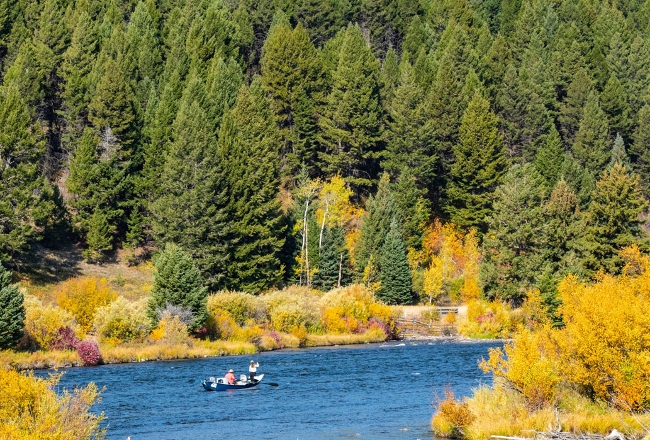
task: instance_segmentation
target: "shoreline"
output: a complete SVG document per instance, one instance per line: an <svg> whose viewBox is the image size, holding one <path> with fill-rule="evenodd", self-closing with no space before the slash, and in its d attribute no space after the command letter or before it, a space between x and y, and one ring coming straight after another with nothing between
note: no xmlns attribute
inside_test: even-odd
<svg viewBox="0 0 650 440"><path fill-rule="evenodd" d="M450 336L423 335L387 340L360 336L356 341L342 340L341 336L351 336L349 335L314 335L318 338L308 338L304 345L287 345L281 348L265 349L250 343L245 343L225 341L193 341L191 345L185 344L166 344L111 346L105 346L101 348L103 361L98 365L109 365L148 362L197 359L212 357L235 356L261 353L265 352L339 346L342 347L369 344L423 342L441 342L474 343L503 341L499 339L474 339L456 335ZM71 350L65 351L12 352L4 351L0 352L0 364L20 371L41 370L84 367L76 352Z"/></svg>

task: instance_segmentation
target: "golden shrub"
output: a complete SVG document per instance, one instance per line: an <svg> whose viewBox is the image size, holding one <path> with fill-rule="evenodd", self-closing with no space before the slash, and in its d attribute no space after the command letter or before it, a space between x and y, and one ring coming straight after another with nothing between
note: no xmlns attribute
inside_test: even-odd
<svg viewBox="0 0 650 440"><path fill-rule="evenodd" d="M244 325L246 321L252 318L260 318L264 311L256 297L248 293L231 291L221 291L208 297L207 304L207 309L209 313L214 314L220 311L227 311L239 325Z"/></svg>
<svg viewBox="0 0 650 440"><path fill-rule="evenodd" d="M74 316L69 312L59 307L53 306L46 306L37 298L28 294L24 299L25 313L26 311L24 324L26 333L42 348L48 348L56 336L59 329L63 327L69 327L74 329L75 325Z"/></svg>
<svg viewBox="0 0 650 440"><path fill-rule="evenodd" d="M468 303L468 320L459 326L459 333L465 336L476 338L506 338L511 336L518 323L516 316L508 305L504 303L496 302L491 303L483 300L473 300Z"/></svg>
<svg viewBox="0 0 650 440"><path fill-rule="evenodd" d="M150 339L154 341L158 341L171 344L189 343L191 341L188 335L187 326L178 318L180 317L165 312L161 318L157 327L150 333Z"/></svg>
<svg viewBox="0 0 650 440"><path fill-rule="evenodd" d="M555 359L552 345L542 333L535 333L523 327L518 333L514 341L505 345L503 350L499 348L490 349L489 359L481 362L479 366L484 371L491 372L496 376L507 380L509 384L521 393L530 407L537 409L553 403L558 390L558 386L561 378L557 363Z"/></svg>
<svg viewBox="0 0 650 440"><path fill-rule="evenodd" d="M88 409L99 400L99 392L93 382L86 387L77 389L70 393L66 391L60 397L52 390L59 383L60 375L52 376L48 379L36 378L32 374L24 375L12 370L0 370L0 381L3 385L0 390L0 438L16 440L28 439L67 440L73 438L96 439L105 438L105 432L99 425L104 416L91 414Z"/></svg>
<svg viewBox="0 0 650 440"><path fill-rule="evenodd" d="M471 411L467 402L460 402L456 400L452 391L448 388L445 392L445 398L437 402L436 407L436 412L433 417L432 422L432 427L435 433L441 436L450 437L461 437L464 433L463 429L472 423L476 417Z"/></svg>
<svg viewBox="0 0 650 440"><path fill-rule="evenodd" d="M87 277L78 277L65 281L57 286L55 293L59 306L73 314L82 332L86 333L91 330L96 311L99 307L106 306L118 296L111 290L105 278Z"/></svg>
<svg viewBox="0 0 650 440"><path fill-rule="evenodd" d="M120 296L114 301L107 305L97 309L93 326L95 331L102 341L114 344L144 339L148 335L150 326L150 321L147 315L147 299L145 298L135 302L131 302Z"/></svg>

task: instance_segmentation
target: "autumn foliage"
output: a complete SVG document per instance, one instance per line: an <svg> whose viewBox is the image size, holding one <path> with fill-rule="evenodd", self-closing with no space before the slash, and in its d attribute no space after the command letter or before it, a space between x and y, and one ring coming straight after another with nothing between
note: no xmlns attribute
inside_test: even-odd
<svg viewBox="0 0 650 440"><path fill-rule="evenodd" d="M92 328L94 319L97 309L108 304L116 298L116 294L111 290L106 279L93 277L78 277L66 281L60 284L55 293L59 306L73 315L82 332L87 334Z"/></svg>

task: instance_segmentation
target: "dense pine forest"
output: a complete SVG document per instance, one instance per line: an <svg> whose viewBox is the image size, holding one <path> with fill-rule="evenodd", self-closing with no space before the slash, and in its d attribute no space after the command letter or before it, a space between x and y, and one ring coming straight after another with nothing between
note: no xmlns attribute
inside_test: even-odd
<svg viewBox="0 0 650 440"><path fill-rule="evenodd" d="M589 0L320 0L104 0L0 0L0 262L20 270L37 248L81 243L88 261L100 263L115 249L127 249L134 264L171 242L190 253L210 291L230 289L255 293L287 284L307 284L325 290L357 280L373 287L387 304L408 303L459 288L440 284L445 267L426 247L427 232L452 224L472 254L481 254L480 265L467 263L485 297L520 304L529 288L536 287L552 309L559 280L570 272L589 280L600 271L617 274L624 268L620 250L634 244L647 248L643 226L650 179L650 2Z"/></svg>

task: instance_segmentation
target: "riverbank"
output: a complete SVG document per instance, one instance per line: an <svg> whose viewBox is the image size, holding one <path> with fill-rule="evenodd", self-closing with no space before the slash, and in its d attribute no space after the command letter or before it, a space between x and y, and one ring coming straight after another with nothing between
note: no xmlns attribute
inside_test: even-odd
<svg viewBox="0 0 650 440"><path fill-rule="evenodd" d="M303 339L290 334L280 334L279 346L261 346L248 342L226 341L209 341L193 340L181 343L138 343L114 345L99 345L103 364L135 363L139 362L190 359L236 355L253 354L268 351L280 350L284 348L295 348L318 347L340 345L349 345L384 342L386 338L383 332L370 330L360 334L308 334ZM76 350L40 350L31 352L23 351L4 350L0 352L0 367L21 370L79 367L84 365Z"/></svg>

